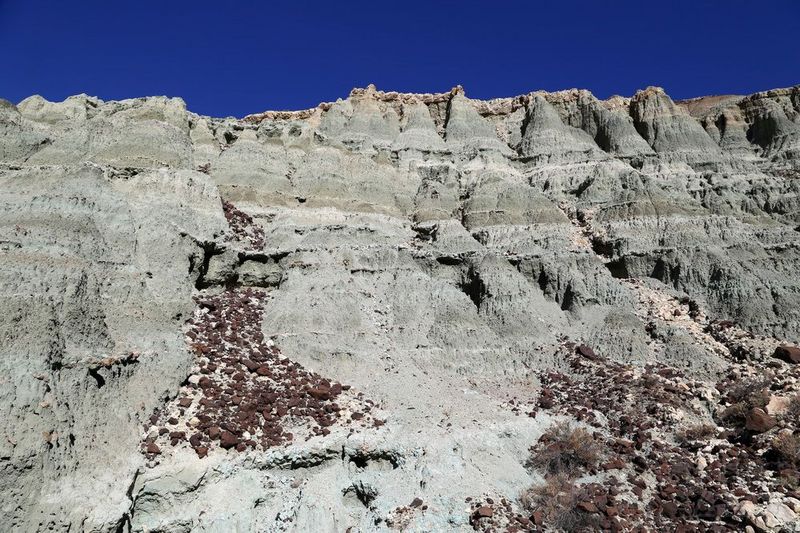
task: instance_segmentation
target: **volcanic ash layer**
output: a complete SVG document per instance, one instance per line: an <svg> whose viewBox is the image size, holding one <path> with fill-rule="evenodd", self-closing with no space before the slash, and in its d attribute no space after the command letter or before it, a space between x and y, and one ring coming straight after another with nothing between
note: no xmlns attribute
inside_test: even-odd
<svg viewBox="0 0 800 533"><path fill-rule="evenodd" d="M435 94L384 93L371 86L305 111L266 111L237 120L191 114L180 99L159 97L106 102L82 94L54 103L35 95L17 104L0 101L0 531L59 531L800 531L800 86L740 96L727 94L675 102L659 87L601 101L585 90L542 92L489 100L470 99L461 87Z"/></svg>

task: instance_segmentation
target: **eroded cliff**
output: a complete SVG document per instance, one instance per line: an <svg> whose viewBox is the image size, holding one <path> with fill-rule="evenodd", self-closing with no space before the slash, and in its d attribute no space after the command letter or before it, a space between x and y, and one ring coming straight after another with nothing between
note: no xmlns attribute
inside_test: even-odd
<svg viewBox="0 0 800 533"><path fill-rule="evenodd" d="M519 496L553 474L528 457L559 420L580 420L603 446L604 462L569 480L570 511L593 527L796 527L797 488L778 474L799 465L774 451L773 436L797 433L797 413L786 407L798 393L796 365L773 357L776 346L800 343L800 86L744 96L706 97L676 103L658 87L602 101L582 89L482 101L469 99L460 87L442 94L404 94L357 88L345 99L298 112L266 112L237 120L197 116L179 100L156 97L107 103L82 94L56 104L34 96L16 105L0 101L0 406L4 433L0 441L0 524L5 529L115 531L322 531L403 529L432 531L557 526L540 501ZM774 425L740 421L725 411L740 401L725 395L763 375L784 411L753 403ZM694 493L682 473L661 472L663 463L728 461L740 453L751 469L721 467L720 480L695 470L689 478L714 494ZM703 424L715 426L708 451L678 436ZM680 482L690 494L669 490Z"/></svg>

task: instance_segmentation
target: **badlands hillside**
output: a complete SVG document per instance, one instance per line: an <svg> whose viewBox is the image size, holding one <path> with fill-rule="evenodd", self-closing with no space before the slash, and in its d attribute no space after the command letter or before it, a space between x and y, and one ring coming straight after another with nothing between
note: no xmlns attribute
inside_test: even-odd
<svg viewBox="0 0 800 533"><path fill-rule="evenodd" d="M107 102L80 94L55 104L35 95L17 104L0 101L0 531L182 532L283 531L800 531L800 103L800 86L741 96L715 96L675 102L658 87L600 101L587 91L540 92L485 101L469 99L460 87L439 95L380 92L371 86L313 109L222 119L194 115L180 99L159 97Z"/></svg>

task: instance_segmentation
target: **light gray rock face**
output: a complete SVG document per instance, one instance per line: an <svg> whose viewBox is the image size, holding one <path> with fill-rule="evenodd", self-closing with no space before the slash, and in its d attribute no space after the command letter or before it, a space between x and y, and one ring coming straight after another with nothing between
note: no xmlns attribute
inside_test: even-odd
<svg viewBox="0 0 800 533"><path fill-rule="evenodd" d="M642 138L636 130L632 119L626 109L617 109L612 100L605 103L598 101L589 91L576 91L572 90L543 95L545 99L558 109L564 123L583 130L590 135L601 149L621 158L632 157L652 154L653 150L646 140Z"/></svg>
<svg viewBox="0 0 800 533"><path fill-rule="evenodd" d="M599 147L588 134L583 131L564 124L554 107L541 95L536 94L531 99L519 149L520 154L527 157L551 160L565 158L572 160L584 158L591 159L600 153Z"/></svg>
<svg viewBox="0 0 800 533"><path fill-rule="evenodd" d="M713 153L720 151L712 139L706 134L700 124L681 108L677 106L661 89L652 87L638 93L631 99L630 110L635 126L645 140L658 152L695 152L709 150Z"/></svg>
<svg viewBox="0 0 800 533"><path fill-rule="evenodd" d="M0 325L0 364L6 377L0 389L3 426L1 478L4 529L25 530L83 524L88 528L116 521L129 504L122 484L132 481L139 462L131 451L137 449L142 418L181 382L191 363L179 328L191 311L193 280L202 261L196 243L213 242L225 230L216 187L206 176L189 170L164 169L122 173L85 163L69 167L25 166L17 170L5 170L0 178L3 194L1 214L0 281L4 305Z"/></svg>
<svg viewBox="0 0 800 533"><path fill-rule="evenodd" d="M463 499L481 494L516 495L536 477L523 466L528 449L549 422L545 416L517 416L505 403L513 396L532 398L539 370L571 371L562 356L565 339L589 344L599 355L622 362L665 362L702 378L725 367L724 359L664 317L642 309L643 293L691 299L712 318L732 320L754 334L800 343L800 88L674 102L659 88L601 101L586 91L539 92L508 99L473 101L459 87L445 94L391 94L368 87L336 102L300 112L268 112L239 120L202 117L187 111L181 100L158 97L107 103L81 94L56 104L34 96L16 105L0 100L0 419L0 530L172 531L373 531L394 527L415 496L429 507L403 514L405 528L422 531L472 531ZM186 446L163 451L155 463L139 453L144 427L153 410L172 400L190 375L198 377L183 326L195 307L192 298L233 286L256 287L270 292L261 329L289 359L365 394L387 415L385 426L322 435L266 451L213 450L202 460ZM264 235L256 248L233 239L222 198L251 216Z"/></svg>

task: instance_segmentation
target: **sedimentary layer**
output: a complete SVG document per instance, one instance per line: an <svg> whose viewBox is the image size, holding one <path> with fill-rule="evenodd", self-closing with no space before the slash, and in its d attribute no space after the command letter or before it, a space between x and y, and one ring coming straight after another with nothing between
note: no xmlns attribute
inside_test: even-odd
<svg viewBox="0 0 800 533"><path fill-rule="evenodd" d="M548 479L548 471L527 458L558 421L584 424L605 447L605 462L575 480L576 514L596 528L795 528L800 499L777 473L798 466L773 453L772 436L796 433L796 422L756 405L775 425L722 414L738 400L724 394L770 369L776 401L789 402L798 389L791 355L774 358L775 348L800 342L800 86L748 95L674 101L659 87L601 101L583 89L486 100L471 100L460 86L439 94L384 93L371 86L307 111L267 111L240 119L197 116L178 98L153 97L108 103L82 94L54 103L34 95L16 105L0 100L0 505L3 530L168 531L380 531L393 528L423 531L555 527L520 494ZM667 462L699 460L679 434L704 423L717 429L702 462L723 461L715 478L694 471L683 500L672 489L684 472L653 474ZM753 465L749 474L727 479L725 467L734 456ZM638 405L615 386L630 381L630 395L662 392ZM708 509L683 504L709 498ZM600 401L584 403L595 390Z"/></svg>

